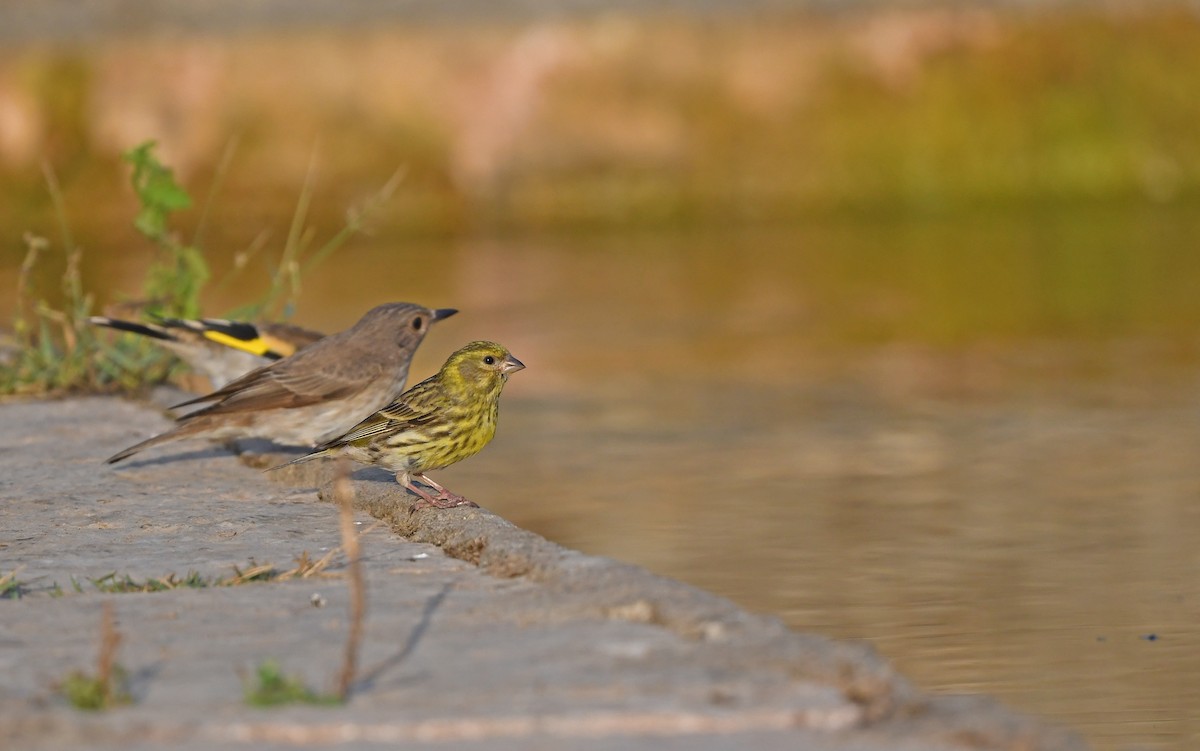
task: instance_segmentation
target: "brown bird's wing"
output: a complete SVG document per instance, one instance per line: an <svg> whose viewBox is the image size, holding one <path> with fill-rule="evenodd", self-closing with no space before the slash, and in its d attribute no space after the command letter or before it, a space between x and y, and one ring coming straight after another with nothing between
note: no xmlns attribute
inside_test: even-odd
<svg viewBox="0 0 1200 751"><path fill-rule="evenodd" d="M211 415L253 410L302 407L328 400L353 396L383 375L384 365L379 363L367 363L352 367L343 359L308 362L298 360L303 351L295 356L253 371L212 393L177 404L172 408L211 402L211 406L179 418L185 420L201 414Z"/></svg>

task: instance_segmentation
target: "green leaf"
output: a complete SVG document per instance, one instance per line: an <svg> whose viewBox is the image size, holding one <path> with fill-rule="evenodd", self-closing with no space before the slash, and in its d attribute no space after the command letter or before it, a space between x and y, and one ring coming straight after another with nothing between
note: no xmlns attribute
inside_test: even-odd
<svg viewBox="0 0 1200 751"><path fill-rule="evenodd" d="M131 180L132 186L142 207L135 218L134 225L138 230L151 239L160 240L166 236L168 217L172 211L189 208L192 202L188 193L175 181L172 170L158 161L153 152L155 141L147 141L123 153L122 159L133 166Z"/></svg>

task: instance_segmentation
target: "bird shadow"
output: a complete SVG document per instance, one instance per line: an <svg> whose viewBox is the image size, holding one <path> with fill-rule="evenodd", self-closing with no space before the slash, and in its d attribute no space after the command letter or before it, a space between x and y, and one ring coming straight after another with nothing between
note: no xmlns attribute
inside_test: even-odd
<svg viewBox="0 0 1200 751"><path fill-rule="evenodd" d="M303 455L312 449L306 447L280 444L264 439L238 439L224 445L213 445L206 448L173 453L149 458L132 458L116 463L122 468L148 467L179 462L232 456L250 455L278 457L280 463L285 463L289 460Z"/></svg>
<svg viewBox="0 0 1200 751"><path fill-rule="evenodd" d="M431 625L432 618L452 589L452 583L447 582L431 597L426 602L419 621L410 632L406 641L399 651L383 660L364 673L353 685L353 692L371 690L383 674L403 663L416 649Z"/></svg>
<svg viewBox="0 0 1200 751"><path fill-rule="evenodd" d="M170 454L158 457L133 459L115 463L113 467L119 469L156 466L178 462L221 457L230 455L228 449L217 446Z"/></svg>
<svg viewBox="0 0 1200 751"><path fill-rule="evenodd" d="M157 661L151 664L144 666L134 671L126 677L126 683L129 694L138 702L144 700L149 693L152 683L159 677L165 666L162 661Z"/></svg>
<svg viewBox="0 0 1200 751"><path fill-rule="evenodd" d="M357 479L373 482L379 482L397 484L393 473L381 468L375 467L366 467L358 470L352 475Z"/></svg>
<svg viewBox="0 0 1200 751"><path fill-rule="evenodd" d="M297 458L312 451L312 446L304 446L276 443L268 439L256 438L245 438L232 441L233 450L237 454L277 455L284 459Z"/></svg>

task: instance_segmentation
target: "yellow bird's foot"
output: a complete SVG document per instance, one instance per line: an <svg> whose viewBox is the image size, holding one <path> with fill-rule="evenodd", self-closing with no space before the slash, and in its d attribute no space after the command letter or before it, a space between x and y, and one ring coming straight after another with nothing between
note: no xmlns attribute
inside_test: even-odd
<svg viewBox="0 0 1200 751"><path fill-rule="evenodd" d="M444 491L435 497L424 494L420 494L424 497L413 506L414 510L418 509L431 507L444 509L465 506L478 508L479 505L462 496L446 491Z"/></svg>
<svg viewBox="0 0 1200 751"><path fill-rule="evenodd" d="M478 505L462 496L449 491L423 475L414 475L440 492L436 497L432 495L419 485L413 482L413 477L406 474L398 474L396 479L403 487L412 492L421 499L412 506L413 511L423 508L450 508L462 506L478 507Z"/></svg>

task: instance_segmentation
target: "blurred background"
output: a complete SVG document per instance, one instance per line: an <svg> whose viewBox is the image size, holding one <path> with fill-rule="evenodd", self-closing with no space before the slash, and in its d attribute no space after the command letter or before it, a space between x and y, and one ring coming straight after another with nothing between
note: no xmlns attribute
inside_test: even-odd
<svg viewBox="0 0 1200 751"><path fill-rule="evenodd" d="M529 366L507 386L497 441L438 479L507 518L570 547L633 562L714 591L802 630L868 641L930 692L980 692L1081 730L1099 750L1200 748L1200 195L1200 16L1194 3L797 2L597 3L256 2L7 0L0 10L0 318L11 320L25 231L59 239L44 168L57 175L73 240L83 247L83 278L98 307L136 297L154 250L131 225L137 206L120 153L149 138L198 203L176 225L204 246L214 270L204 309L217 316L264 295L307 179L314 185L306 230L320 243L399 169L404 180L362 233L304 279L292 321L328 331L350 325L370 306L393 299L462 309L430 335L413 368L417 380L470 338L498 339ZM40 294L55 300L65 260L51 252L33 274Z"/></svg>

